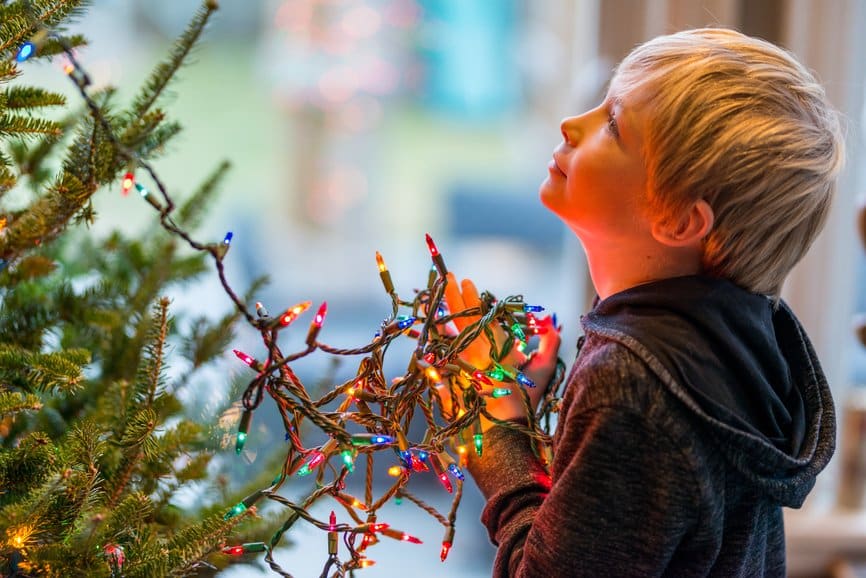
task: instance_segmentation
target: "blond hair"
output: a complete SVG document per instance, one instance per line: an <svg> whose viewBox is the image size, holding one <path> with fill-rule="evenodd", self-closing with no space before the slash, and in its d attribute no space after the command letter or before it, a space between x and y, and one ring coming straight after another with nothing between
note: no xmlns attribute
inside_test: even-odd
<svg viewBox="0 0 866 578"><path fill-rule="evenodd" d="M656 38L637 47L619 64L614 81L615 89L638 97L648 123L644 126L649 208L666 219L672 219L695 200L705 199L715 212L715 223L704 244L703 265L705 274L726 278L751 291L778 297L785 278L808 249L824 225L843 160L843 141L839 117L812 74L786 51L770 43L729 29L694 29Z"/></svg>

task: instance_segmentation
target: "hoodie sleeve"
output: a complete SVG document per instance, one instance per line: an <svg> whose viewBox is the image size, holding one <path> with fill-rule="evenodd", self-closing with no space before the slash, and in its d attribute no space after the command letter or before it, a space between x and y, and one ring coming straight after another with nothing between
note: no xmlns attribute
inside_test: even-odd
<svg viewBox="0 0 866 578"><path fill-rule="evenodd" d="M608 406L584 410L576 415L569 415L555 452L551 478L532 451L529 437L504 427L493 427L486 435L484 457L472 459L469 469L487 500L481 519L497 549L493 577L526 577L630 575L653 576L662 574L677 547L699 515L693 471L685 457L666 435L634 409Z"/></svg>

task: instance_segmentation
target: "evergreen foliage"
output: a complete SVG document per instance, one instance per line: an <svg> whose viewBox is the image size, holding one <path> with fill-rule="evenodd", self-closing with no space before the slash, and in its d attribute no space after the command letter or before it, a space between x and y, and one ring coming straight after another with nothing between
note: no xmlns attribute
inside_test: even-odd
<svg viewBox="0 0 866 578"><path fill-rule="evenodd" d="M182 511L171 500L184 484L208 484L210 460L220 449L213 431L187 415L177 394L199 370L222 354L240 314L234 311L215 321L198 317L185 330L174 325L165 292L195 279L207 269L201 253L191 256L180 251L175 240L157 228L134 240L117 232L97 241L83 227L93 219L92 198L108 185L115 185L131 160L115 148L105 128L81 105L59 121L41 117L40 113L69 105L63 95L25 84L27 65L14 61L19 45L43 31L52 32L33 58L49 58L86 42L81 36L67 34L65 27L87 7L82 0L0 1L0 270L0 576L104 576L149 577L193 574L208 567L203 562L250 513L224 520L224 505L240 498L231 494L205 511ZM109 87L96 93L114 137L138 159L151 161L180 127L159 108L160 97L200 36L216 6L211 0L201 7L164 62L157 66L126 109ZM176 213L176 221L189 229L199 223L229 165L223 162ZM5 206L3 193L27 185L32 197L23 209ZM172 359L187 372L172 378L167 366Z"/></svg>

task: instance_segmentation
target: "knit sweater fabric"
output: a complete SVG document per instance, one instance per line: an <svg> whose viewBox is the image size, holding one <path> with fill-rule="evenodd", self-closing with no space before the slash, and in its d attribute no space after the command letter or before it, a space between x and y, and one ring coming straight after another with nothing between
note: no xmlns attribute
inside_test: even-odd
<svg viewBox="0 0 866 578"><path fill-rule="evenodd" d="M637 286L599 302L581 321L585 336L568 378L554 438L553 459L548 469L534 456L528 436L498 425L486 432L483 456L470 458L469 469L487 501L481 518L498 550L492 571L495 577L662 576L785 576L785 550L782 507L799 507L834 452L835 416L830 391L805 331L787 306L747 292L727 281L692 275Z"/></svg>

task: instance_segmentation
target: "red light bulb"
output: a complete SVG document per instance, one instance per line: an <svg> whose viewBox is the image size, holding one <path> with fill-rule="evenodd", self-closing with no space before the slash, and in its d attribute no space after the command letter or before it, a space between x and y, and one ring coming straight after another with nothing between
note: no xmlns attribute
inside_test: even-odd
<svg viewBox="0 0 866 578"><path fill-rule="evenodd" d="M249 366L253 367L256 362L256 360L247 354L243 352L233 348L233 353L242 361Z"/></svg>
<svg viewBox="0 0 866 578"><path fill-rule="evenodd" d="M298 316L311 306L312 302L306 301L295 305L284 312L279 318L280 325L285 327L292 323Z"/></svg>
<svg viewBox="0 0 866 578"><path fill-rule="evenodd" d="M122 193L124 196L127 195L135 183L135 178L133 172L127 172L124 176L121 183L122 189Z"/></svg>
<svg viewBox="0 0 866 578"><path fill-rule="evenodd" d="M323 302L320 306L317 312L313 322L317 327L321 327L325 318L327 311L327 303Z"/></svg>
<svg viewBox="0 0 866 578"><path fill-rule="evenodd" d="M432 238L429 234L426 234L426 242L432 258L440 254Z"/></svg>
<svg viewBox="0 0 866 578"><path fill-rule="evenodd" d="M310 327L306 340L306 344L312 348L315 344L316 338L323 324L327 311L327 302L323 302L320 306Z"/></svg>
<svg viewBox="0 0 866 578"><path fill-rule="evenodd" d="M446 559L450 551L452 544L449 542L442 542L442 546L440 554L440 558L443 563Z"/></svg>

